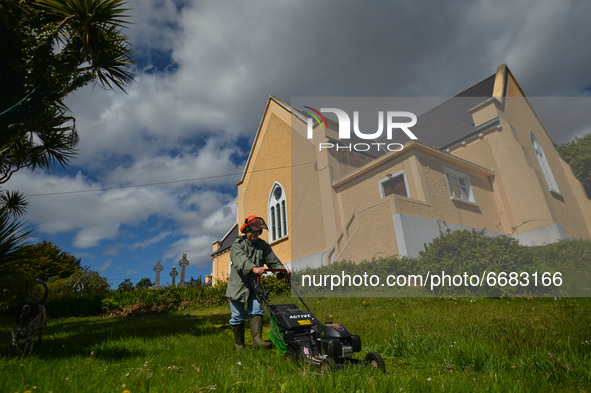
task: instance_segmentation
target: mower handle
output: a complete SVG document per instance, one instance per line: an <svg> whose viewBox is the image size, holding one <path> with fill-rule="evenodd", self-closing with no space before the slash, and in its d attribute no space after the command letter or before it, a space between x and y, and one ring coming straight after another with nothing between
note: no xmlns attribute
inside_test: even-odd
<svg viewBox="0 0 591 393"><path fill-rule="evenodd" d="M256 285L262 293L264 300L268 306L268 299L267 297L268 293L264 290L260 284L260 279L261 275L256 275L254 281ZM278 279L289 278L291 273L288 269L268 269L264 272L288 272L281 275L276 275ZM288 279L288 284L293 292L294 292L305 307L309 312L311 312L309 308L297 291L296 288L292 285L291 280Z"/></svg>
<svg viewBox="0 0 591 393"><path fill-rule="evenodd" d="M279 279L283 279L289 277L290 273L291 272L287 269L266 269L264 273L268 273L266 272L279 273L275 276ZM260 279L261 275L257 275L256 278L256 283L260 285ZM291 284L290 280L288 283Z"/></svg>

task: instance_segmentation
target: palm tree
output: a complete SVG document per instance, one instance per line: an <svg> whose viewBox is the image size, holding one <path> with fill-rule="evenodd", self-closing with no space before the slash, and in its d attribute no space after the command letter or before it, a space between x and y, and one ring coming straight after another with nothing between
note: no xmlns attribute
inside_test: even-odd
<svg viewBox="0 0 591 393"><path fill-rule="evenodd" d="M133 81L132 49L123 30L128 24L124 0L0 0L0 87L0 185L6 183L12 175L22 169L45 169L57 164L65 167L75 155L78 142L74 118L68 114L68 109L64 103L66 96L89 83L97 83L105 89L123 89ZM25 212L26 200L22 194L16 191L12 192L0 189L0 259L18 243L11 240L22 240L22 226L17 219Z"/></svg>
<svg viewBox="0 0 591 393"><path fill-rule="evenodd" d="M123 90L125 85L130 84L133 80L131 69L133 54L126 35L121 32L128 24L125 5L125 1L121 0L38 0L37 4L48 14L58 18L54 21L56 28L56 37L64 46L63 53L73 57L77 60L77 67L81 64L80 60L89 65L77 68L75 72L91 71L104 88L113 88L113 85Z"/></svg>

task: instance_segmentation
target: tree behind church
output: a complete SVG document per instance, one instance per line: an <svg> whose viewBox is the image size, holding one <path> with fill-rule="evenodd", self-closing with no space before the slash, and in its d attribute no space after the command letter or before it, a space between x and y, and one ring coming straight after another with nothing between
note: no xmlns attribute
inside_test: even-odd
<svg viewBox="0 0 591 393"><path fill-rule="evenodd" d="M577 137L572 141L564 144L558 147L558 151L563 160L567 162L572 168L576 178L582 183L588 198L591 199L591 133L581 138Z"/></svg>

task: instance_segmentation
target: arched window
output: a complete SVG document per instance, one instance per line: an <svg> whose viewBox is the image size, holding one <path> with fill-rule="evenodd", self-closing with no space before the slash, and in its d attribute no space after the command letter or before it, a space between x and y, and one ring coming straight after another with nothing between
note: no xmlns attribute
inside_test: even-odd
<svg viewBox="0 0 591 393"><path fill-rule="evenodd" d="M287 220L286 197L284 188L276 181L271 190L269 198L268 209L269 239L270 243L288 236Z"/></svg>
<svg viewBox="0 0 591 393"><path fill-rule="evenodd" d="M545 154L540 144L532 131L530 129L530 137L533 149L538 163L541 171L544 177L548 187L550 191L560 193L558 186L554 177L552 171Z"/></svg>

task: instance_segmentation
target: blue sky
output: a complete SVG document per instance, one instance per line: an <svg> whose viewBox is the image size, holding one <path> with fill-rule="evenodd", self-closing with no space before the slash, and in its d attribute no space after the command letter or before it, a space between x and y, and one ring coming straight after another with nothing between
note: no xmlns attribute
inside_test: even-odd
<svg viewBox="0 0 591 393"><path fill-rule="evenodd" d="M126 94L90 86L75 93L67 100L80 134L79 154L68 169L54 168L45 172L19 172L4 188L17 189L29 195L28 219L36 228L34 241L48 240L83 260L82 264L100 272L115 289L123 279L154 278L153 265L160 259L164 267L162 283L171 282L168 273L184 253L190 262L186 276L201 277L211 272L211 242L222 237L236 221L236 187L269 95L288 101L293 97L347 96L351 97L382 96L397 97L452 96L493 74L499 65L506 62L528 96L589 97L591 82L591 52L589 48L591 3L585 0L548 1L371 1L201 1L129 1L133 23L128 31L136 52L137 80ZM590 131L578 117L586 108L570 116L567 126L550 115L542 118L555 141L560 144Z"/></svg>

